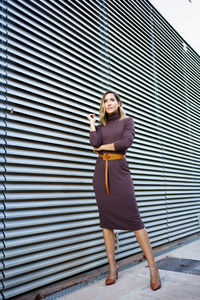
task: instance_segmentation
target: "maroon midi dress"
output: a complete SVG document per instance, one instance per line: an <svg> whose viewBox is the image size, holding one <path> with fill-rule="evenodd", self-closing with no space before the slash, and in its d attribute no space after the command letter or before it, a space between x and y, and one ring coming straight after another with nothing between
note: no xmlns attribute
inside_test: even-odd
<svg viewBox="0 0 200 300"><path fill-rule="evenodd" d="M109 229L130 230L136 230L143 229L144 225L141 219L136 201L133 182L131 176L126 159L108 160L108 183L110 194L108 196L105 183L105 161L102 157L98 157L96 162L94 175L93 178L93 186L99 211L100 223L100 227ZM132 145L135 134L133 118L126 118L120 121L118 112L110 116L106 126L100 125L96 126L96 131L90 132L90 144L95 147L99 147L100 145L114 143L115 151L101 151L100 154L107 152L121 154L126 154L127 149Z"/></svg>

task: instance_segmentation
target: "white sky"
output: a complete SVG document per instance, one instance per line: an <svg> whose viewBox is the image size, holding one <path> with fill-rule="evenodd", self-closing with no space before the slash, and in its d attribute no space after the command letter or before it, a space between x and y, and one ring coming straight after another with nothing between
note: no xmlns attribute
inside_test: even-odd
<svg viewBox="0 0 200 300"><path fill-rule="evenodd" d="M200 55L200 0L149 0L152 4L161 14L176 30L189 45Z"/></svg>

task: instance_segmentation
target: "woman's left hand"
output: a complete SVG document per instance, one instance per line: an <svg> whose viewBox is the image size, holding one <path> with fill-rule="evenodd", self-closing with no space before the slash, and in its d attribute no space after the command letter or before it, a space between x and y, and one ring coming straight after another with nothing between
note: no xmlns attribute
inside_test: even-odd
<svg viewBox="0 0 200 300"><path fill-rule="evenodd" d="M97 147L94 147L93 150L96 154L97 153L100 151L104 151L102 150L109 151L115 151L115 148L114 143L110 143L112 144L104 144L99 147L95 148Z"/></svg>
<svg viewBox="0 0 200 300"><path fill-rule="evenodd" d="M103 149L103 145L99 146L101 147L95 148L94 146L93 151L93 152L98 153L98 152L103 150L102 147Z"/></svg>

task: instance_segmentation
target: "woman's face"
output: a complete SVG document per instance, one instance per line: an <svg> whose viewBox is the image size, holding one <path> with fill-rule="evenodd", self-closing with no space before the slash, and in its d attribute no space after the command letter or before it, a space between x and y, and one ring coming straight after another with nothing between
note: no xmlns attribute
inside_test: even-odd
<svg viewBox="0 0 200 300"><path fill-rule="evenodd" d="M116 99L114 94L113 93L110 93L106 94L106 95L104 99L104 105L106 113L110 114L110 115L115 113L118 109L119 105L119 103Z"/></svg>

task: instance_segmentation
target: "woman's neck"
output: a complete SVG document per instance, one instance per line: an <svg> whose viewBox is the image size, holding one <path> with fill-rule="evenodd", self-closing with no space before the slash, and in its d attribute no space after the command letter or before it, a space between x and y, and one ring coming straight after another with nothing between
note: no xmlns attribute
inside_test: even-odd
<svg viewBox="0 0 200 300"><path fill-rule="evenodd" d="M108 114L108 120L115 120L120 118L120 114L118 110L112 114Z"/></svg>

